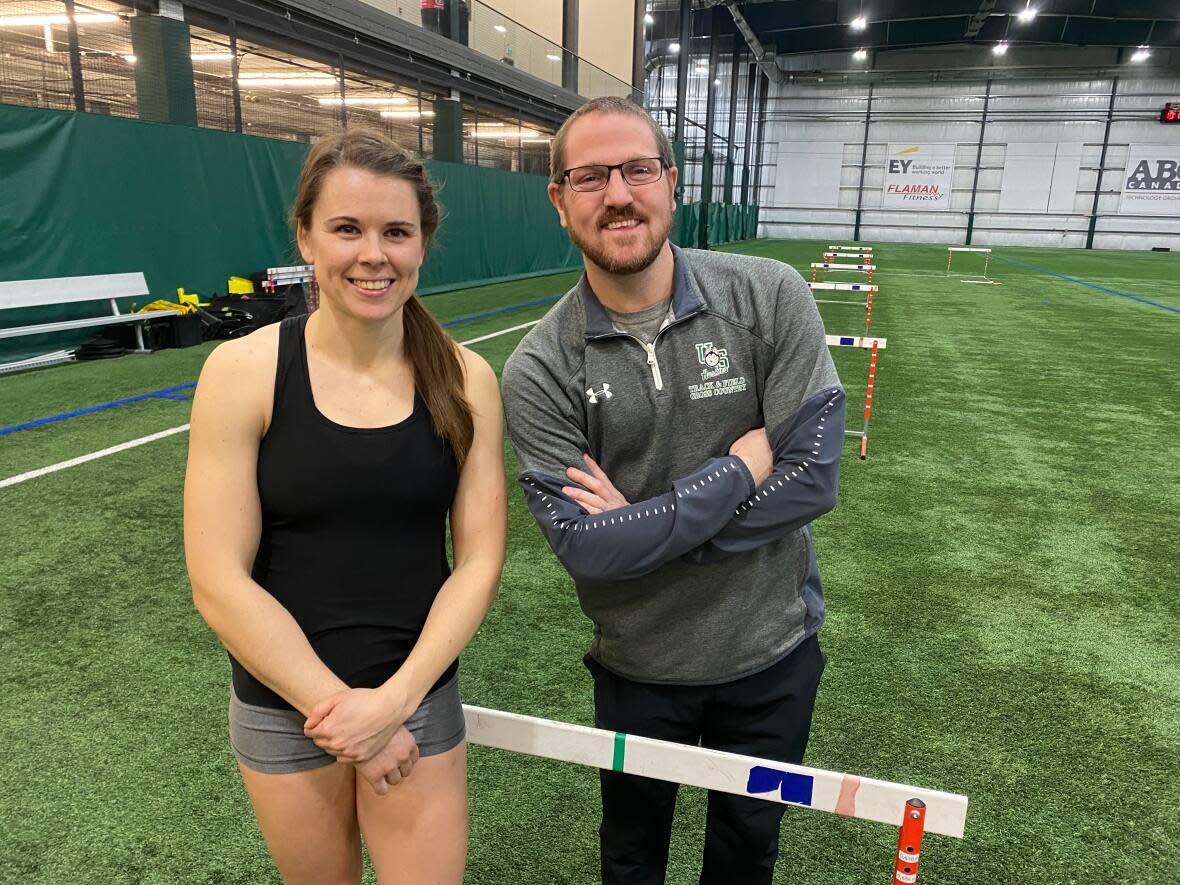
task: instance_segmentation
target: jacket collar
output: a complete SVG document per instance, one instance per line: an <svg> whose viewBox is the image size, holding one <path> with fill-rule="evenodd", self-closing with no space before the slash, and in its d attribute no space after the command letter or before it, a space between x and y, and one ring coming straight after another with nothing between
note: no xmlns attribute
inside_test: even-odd
<svg viewBox="0 0 1180 885"><path fill-rule="evenodd" d="M671 309L673 323L705 309L706 303L689 271L684 251L674 244L670 244L674 261L674 270ZM583 273L576 287L584 307L586 319L585 336L587 340L621 334L614 326Z"/></svg>

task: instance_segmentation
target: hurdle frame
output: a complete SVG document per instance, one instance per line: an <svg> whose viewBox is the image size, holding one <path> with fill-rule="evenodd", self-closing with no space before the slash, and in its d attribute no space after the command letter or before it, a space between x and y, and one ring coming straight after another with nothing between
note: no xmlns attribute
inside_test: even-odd
<svg viewBox="0 0 1180 885"><path fill-rule="evenodd" d="M304 295L309 314L318 307L318 287L315 280L313 265L298 265L296 266L276 267L267 269L267 279L261 283L264 290L273 295L279 286L302 285L304 289Z"/></svg>
<svg viewBox="0 0 1180 885"><path fill-rule="evenodd" d="M874 297L879 291L877 284L861 283L827 282L808 282L813 298L817 304L824 304L858 306L865 308L865 326L866 332L871 325L872 307ZM817 291L837 291L864 292L866 296L865 302L841 299L826 299L814 297Z"/></svg>
<svg viewBox="0 0 1180 885"><path fill-rule="evenodd" d="M877 267L873 264L863 264L849 265L824 261L826 262L814 262L810 263L812 283L817 281L817 273L822 270L826 274L835 272L852 273L865 273L867 277L867 282L872 284L873 273Z"/></svg>
<svg viewBox="0 0 1180 885"><path fill-rule="evenodd" d="M829 347L836 346L860 348L870 350L870 354L862 428L858 430L844 429L845 437L860 439L859 456L861 460L866 460L869 440L869 427L875 391L878 351L885 349L887 340L882 337L826 335L826 342Z"/></svg>
<svg viewBox="0 0 1180 885"><path fill-rule="evenodd" d="M987 276L992 249L988 247L957 247L947 246L948 258L946 271L947 275L951 275L953 257L955 253L982 253L984 257L984 263L982 279L960 279L959 282L969 284L1001 285Z"/></svg>
<svg viewBox="0 0 1180 885"><path fill-rule="evenodd" d="M914 828L962 839L964 835L969 801L966 796L826 770L594 728L464 704L463 708L468 743L594 768L639 776L891 825L899 828L899 845L920 845L921 835ZM916 799L923 811L920 820L909 815Z"/></svg>

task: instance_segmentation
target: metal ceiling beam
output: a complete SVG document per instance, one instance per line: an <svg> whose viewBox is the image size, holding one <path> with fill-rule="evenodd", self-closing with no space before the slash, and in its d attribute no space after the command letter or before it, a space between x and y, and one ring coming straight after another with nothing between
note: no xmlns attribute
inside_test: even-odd
<svg viewBox="0 0 1180 885"><path fill-rule="evenodd" d="M996 5L996 0L981 0L979 9L969 20L967 28L964 35L965 38L970 39L975 38L994 10Z"/></svg>
<svg viewBox="0 0 1180 885"><path fill-rule="evenodd" d="M777 84L784 83L785 75L775 62L773 50L767 51L738 9L734 0L706 0L705 6L710 7L718 5L725 5L732 17L736 27L746 41L757 66L765 73L769 80Z"/></svg>

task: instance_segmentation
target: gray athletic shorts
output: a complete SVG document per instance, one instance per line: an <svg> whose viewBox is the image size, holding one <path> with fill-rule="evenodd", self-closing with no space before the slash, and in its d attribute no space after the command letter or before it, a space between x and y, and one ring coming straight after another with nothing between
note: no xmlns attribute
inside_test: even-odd
<svg viewBox="0 0 1180 885"><path fill-rule="evenodd" d="M303 733L304 716L299 711L261 707L241 702L231 686L229 708L229 730L231 747L242 765L261 773L280 774L307 771L333 764L336 758L320 748ZM404 725L414 735L421 757L444 753L460 744L465 739L465 725L456 676L428 695Z"/></svg>

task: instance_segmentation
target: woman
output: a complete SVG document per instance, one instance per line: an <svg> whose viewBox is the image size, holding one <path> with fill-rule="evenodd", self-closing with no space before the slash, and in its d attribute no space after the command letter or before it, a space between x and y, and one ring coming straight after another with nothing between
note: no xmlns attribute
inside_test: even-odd
<svg viewBox="0 0 1180 885"><path fill-rule="evenodd" d="M315 312L225 343L209 355L194 398L185 493L185 545L195 605L230 653L233 675L230 709L231 743L269 851L287 883L360 883L362 835L381 883L461 882L467 853L466 752L455 662L494 599L505 554L506 513L500 400L495 375L482 357L454 344L414 295L420 269L439 222L439 209L422 165L382 135L353 130L315 145L306 161L291 214L301 254L314 267L321 301ZM455 568L448 569L444 539L449 512Z"/></svg>

